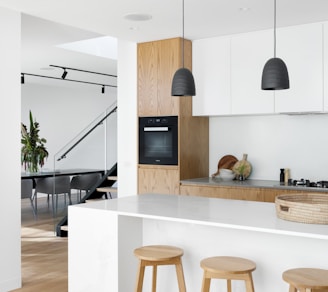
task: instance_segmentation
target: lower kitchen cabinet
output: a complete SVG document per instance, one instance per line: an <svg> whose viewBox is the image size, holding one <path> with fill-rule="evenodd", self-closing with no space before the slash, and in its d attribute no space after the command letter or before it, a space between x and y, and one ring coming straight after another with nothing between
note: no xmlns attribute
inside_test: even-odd
<svg viewBox="0 0 328 292"><path fill-rule="evenodd" d="M180 174L178 166L167 166L159 165L161 166L151 165L139 165L138 176L138 194L152 193L165 194L172 194L179 195L179 184Z"/></svg>
<svg viewBox="0 0 328 292"><path fill-rule="evenodd" d="M217 198L229 199L242 200L252 201L269 202L275 202L275 196L283 194L296 194L309 193L309 191L289 190L278 188L262 188L240 187L217 186L197 185L196 184L190 185L186 185L180 184L180 195L185 195L206 197Z"/></svg>

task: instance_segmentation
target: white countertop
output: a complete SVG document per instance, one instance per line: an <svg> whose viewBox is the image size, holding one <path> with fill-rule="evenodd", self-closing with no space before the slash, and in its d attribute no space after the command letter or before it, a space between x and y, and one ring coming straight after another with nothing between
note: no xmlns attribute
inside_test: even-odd
<svg viewBox="0 0 328 292"><path fill-rule="evenodd" d="M145 218L173 221L221 227L270 233L328 240L328 225L308 224L293 222L280 219L276 216L275 204L271 203L209 198L188 196L148 194L144 195L133 196L110 200L99 201L92 203L82 204L71 206L69 208L85 208L116 212L120 215Z"/></svg>

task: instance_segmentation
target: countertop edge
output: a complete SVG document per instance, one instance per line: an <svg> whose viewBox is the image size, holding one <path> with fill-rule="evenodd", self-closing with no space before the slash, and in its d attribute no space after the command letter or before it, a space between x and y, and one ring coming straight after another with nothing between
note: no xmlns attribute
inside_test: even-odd
<svg viewBox="0 0 328 292"><path fill-rule="evenodd" d="M101 201L92 203L68 206L71 208L82 208L94 211L105 211L114 213L121 216L170 221L211 226L234 229L245 230L281 235L285 235L316 239L328 240L328 225L307 224L283 220L278 218L275 214L274 207L274 203L270 203L243 201L224 199L218 199L204 198L189 196L181 196L148 194ZM231 212L221 215L228 208ZM254 218L254 211L258 210L257 214ZM207 213L208 210L215 213ZM263 220L257 221L260 217ZM234 215L239 213L240 216ZM197 208L198 204L201 207Z"/></svg>

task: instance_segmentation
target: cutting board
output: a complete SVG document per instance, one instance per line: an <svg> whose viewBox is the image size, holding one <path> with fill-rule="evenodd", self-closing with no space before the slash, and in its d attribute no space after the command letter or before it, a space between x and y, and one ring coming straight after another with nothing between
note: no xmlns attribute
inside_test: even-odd
<svg viewBox="0 0 328 292"><path fill-rule="evenodd" d="M244 154L242 160L240 160L234 165L232 169L237 176L243 175L243 178L246 179L250 176L252 170L252 166L251 165L247 160L247 154Z"/></svg>
<svg viewBox="0 0 328 292"><path fill-rule="evenodd" d="M231 155L225 155L219 160L218 165L217 172L213 174L212 173L212 177L219 175L220 169L232 169L236 162L238 162L238 160L235 156Z"/></svg>

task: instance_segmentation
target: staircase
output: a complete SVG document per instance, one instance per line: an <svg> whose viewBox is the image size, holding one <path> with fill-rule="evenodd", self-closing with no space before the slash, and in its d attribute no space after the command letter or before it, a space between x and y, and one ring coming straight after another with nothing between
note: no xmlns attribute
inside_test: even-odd
<svg viewBox="0 0 328 292"><path fill-rule="evenodd" d="M117 163L110 169L106 173L96 185L91 188L80 200L79 204L84 203L90 202L96 200L101 200L104 196L106 200L107 199L112 199L115 192L115 198L117 191L117 186L113 186L117 181ZM59 222L56 226L56 235L60 237L68 237L68 217L66 214Z"/></svg>
<svg viewBox="0 0 328 292"><path fill-rule="evenodd" d="M114 182L111 185L111 186L100 187L96 188L97 192L102 193L103 193L106 199L113 199L113 193L117 194L117 183L116 185L117 180L117 176L109 176L108 175L107 180ZM117 197L117 196L118 195L114 196Z"/></svg>

